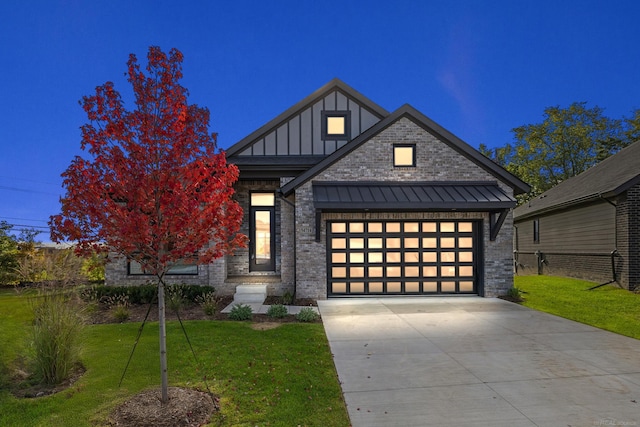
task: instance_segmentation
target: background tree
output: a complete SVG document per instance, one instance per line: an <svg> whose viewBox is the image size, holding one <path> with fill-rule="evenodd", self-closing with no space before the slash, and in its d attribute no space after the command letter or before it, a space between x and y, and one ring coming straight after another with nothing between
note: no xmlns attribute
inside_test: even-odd
<svg viewBox="0 0 640 427"><path fill-rule="evenodd" d="M640 109L636 109L636 110L632 112L632 116L624 119L625 135L626 140L630 143L640 141Z"/></svg>
<svg viewBox="0 0 640 427"><path fill-rule="evenodd" d="M146 74L141 70L135 55L129 56L127 77L135 95L135 110L127 111L119 94L110 81L96 88L96 94L82 98L81 102L90 122L82 127L81 149L88 150L89 158L76 157L63 175L66 194L61 200L61 214L51 217L52 239L58 242L67 239L77 242L76 251L87 254L108 250L140 263L146 272L156 276L158 283L158 304L160 323L160 350L163 402L167 402L166 336L164 324L164 276L174 263L181 260L206 264L243 244L245 237L238 233L242 218L242 209L232 198L233 184L238 179L238 168L226 163L224 152L216 152L216 135L208 133L209 111L187 101L188 91L179 84L182 74L182 55L176 48L166 54L157 47L150 47L147 56Z"/></svg>
<svg viewBox="0 0 640 427"><path fill-rule="evenodd" d="M5 221L0 221L0 285L14 285L20 283L21 279L19 270L21 261L35 252L35 238L40 232L28 228L19 230L19 234L16 236L13 231L13 226Z"/></svg>
<svg viewBox="0 0 640 427"><path fill-rule="evenodd" d="M534 197L563 181L580 173L629 144L628 138L624 131L623 121L606 117L600 107L587 108L584 102L570 104L569 108L549 107L544 110L544 119L541 123L525 125L512 129L515 139L515 143L492 149L481 144L480 151L532 186L532 191L527 195L521 196L520 202Z"/></svg>
<svg viewBox="0 0 640 427"><path fill-rule="evenodd" d="M17 278L16 269L18 266L19 255L18 240L11 234L12 226L5 221L0 221L0 284L14 284Z"/></svg>

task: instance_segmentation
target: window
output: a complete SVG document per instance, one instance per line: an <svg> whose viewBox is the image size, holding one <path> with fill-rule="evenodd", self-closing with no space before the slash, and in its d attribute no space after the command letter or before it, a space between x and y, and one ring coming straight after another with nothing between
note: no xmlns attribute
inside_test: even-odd
<svg viewBox="0 0 640 427"><path fill-rule="evenodd" d="M168 275L198 275L198 266L195 264L190 264L183 261L177 261L167 272ZM145 272L141 264L135 261L131 260L128 264L128 275L148 275L149 273Z"/></svg>
<svg viewBox="0 0 640 427"><path fill-rule="evenodd" d="M539 229L539 219L534 219L533 222L533 241L534 243L538 243L540 242Z"/></svg>
<svg viewBox="0 0 640 427"><path fill-rule="evenodd" d="M325 140L350 140L350 111L323 111L321 116L322 124L322 138Z"/></svg>
<svg viewBox="0 0 640 427"><path fill-rule="evenodd" d="M393 163L395 167L416 167L416 155L415 151L416 147L415 145L397 144L393 146Z"/></svg>

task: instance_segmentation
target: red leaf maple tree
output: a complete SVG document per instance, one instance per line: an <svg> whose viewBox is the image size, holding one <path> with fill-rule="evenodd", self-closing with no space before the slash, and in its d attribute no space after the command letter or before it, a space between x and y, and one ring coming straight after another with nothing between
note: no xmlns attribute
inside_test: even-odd
<svg viewBox="0 0 640 427"><path fill-rule="evenodd" d="M187 103L187 90L179 84L183 55L176 49L172 49L168 56L157 47L150 47L148 54L147 76L141 70L135 55L131 54L128 61L128 79L134 90L136 109L127 112L121 97L110 81L98 87L94 95L83 97L81 102L90 122L82 126L81 148L90 152L90 160L77 156L63 175L66 194L61 200L61 213L51 217L52 241L77 241L76 250L80 253L109 250L141 263L147 273L162 277L178 260L207 263L244 244L246 237L238 232L242 221L242 209L233 199L233 185L239 176L237 166L226 163L225 152L216 152L216 134L208 134L209 114L208 109Z"/></svg>
<svg viewBox="0 0 640 427"><path fill-rule="evenodd" d="M77 253L109 251L140 263L146 272L158 277L158 296L161 321L161 368L163 372L163 402L166 402L166 343L163 350L164 320L164 277L169 269L178 262L208 263L238 247L245 246L246 237L238 232L242 221L242 209L232 198L239 172L235 165L227 164L224 152L216 152L216 135L208 132L209 110L187 102L187 89L180 85L183 55L176 48L166 54L158 47L149 47L146 72L142 71L135 55L129 56L127 79L132 86L135 98L135 109L128 111L111 81L97 87L94 95L84 97L80 102L90 122L82 126L81 148L89 152L88 158L76 157L63 175L66 194L61 200L61 213L50 218L52 240L58 242L66 240L75 241Z"/></svg>

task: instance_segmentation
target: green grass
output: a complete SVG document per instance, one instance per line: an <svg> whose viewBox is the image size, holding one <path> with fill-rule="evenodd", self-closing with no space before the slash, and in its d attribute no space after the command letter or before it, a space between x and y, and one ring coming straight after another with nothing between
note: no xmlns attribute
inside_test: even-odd
<svg viewBox="0 0 640 427"><path fill-rule="evenodd" d="M349 426L349 420L325 335L321 324L288 323L272 330L256 331L247 322L191 321L184 324L201 364L195 364L178 322L168 322L167 331L169 382L171 386L183 386L204 389L203 374L212 390L221 400L221 412L214 416L210 425L235 426ZM32 317L26 297L0 291L0 426L83 426L104 425L110 410L140 390L160 386L157 322L147 325L121 388L118 384L140 323L88 326L85 331L82 360L87 370L83 377L69 389L55 395L34 399L17 399L8 391L8 373L16 360L25 350L25 340Z"/></svg>
<svg viewBox="0 0 640 427"><path fill-rule="evenodd" d="M631 337L640 339L640 294L633 293L615 286L608 285L589 291L596 283L576 279L548 276L516 276L514 285L525 292L523 305L537 310L542 311Z"/></svg>

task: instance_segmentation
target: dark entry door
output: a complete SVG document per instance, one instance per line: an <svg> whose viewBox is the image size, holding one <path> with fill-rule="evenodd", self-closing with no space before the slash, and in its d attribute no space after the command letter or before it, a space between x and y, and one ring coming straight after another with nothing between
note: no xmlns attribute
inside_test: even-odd
<svg viewBox="0 0 640 427"><path fill-rule="evenodd" d="M273 200L273 193L252 193L252 205L250 211L251 220L250 253L250 271L275 271L275 210Z"/></svg>

